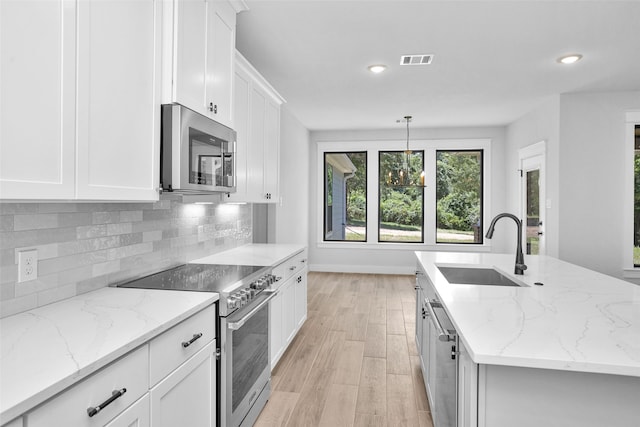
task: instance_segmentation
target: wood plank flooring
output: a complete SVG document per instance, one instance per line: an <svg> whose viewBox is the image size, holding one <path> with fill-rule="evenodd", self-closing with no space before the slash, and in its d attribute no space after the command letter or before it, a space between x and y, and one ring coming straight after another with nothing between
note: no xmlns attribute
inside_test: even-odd
<svg viewBox="0 0 640 427"><path fill-rule="evenodd" d="M433 427L430 410L425 391L415 344L415 278L411 276L311 272L308 276L308 318L272 373L272 396L256 422L255 427L281 427L348 426L367 427L404 426Z"/></svg>

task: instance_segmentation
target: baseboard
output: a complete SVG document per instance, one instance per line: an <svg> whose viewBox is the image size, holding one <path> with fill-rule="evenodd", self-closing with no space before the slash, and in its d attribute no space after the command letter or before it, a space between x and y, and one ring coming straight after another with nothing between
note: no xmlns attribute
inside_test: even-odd
<svg viewBox="0 0 640 427"><path fill-rule="evenodd" d="M415 275L415 267L405 266L392 266L386 265L377 266L365 265L321 264L309 264L309 271L324 272L347 273L376 274L390 274L411 275Z"/></svg>

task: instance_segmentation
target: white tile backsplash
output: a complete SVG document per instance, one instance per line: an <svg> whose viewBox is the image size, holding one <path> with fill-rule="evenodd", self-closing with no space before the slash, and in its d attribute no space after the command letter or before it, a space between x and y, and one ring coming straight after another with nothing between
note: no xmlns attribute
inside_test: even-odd
<svg viewBox="0 0 640 427"><path fill-rule="evenodd" d="M252 241L252 205L201 205L183 204L176 201L162 200L155 203L0 203L0 318L100 288L135 278L198 258L243 245ZM39 278L31 282L17 283L17 260L14 252L25 248L37 248L39 253Z"/></svg>

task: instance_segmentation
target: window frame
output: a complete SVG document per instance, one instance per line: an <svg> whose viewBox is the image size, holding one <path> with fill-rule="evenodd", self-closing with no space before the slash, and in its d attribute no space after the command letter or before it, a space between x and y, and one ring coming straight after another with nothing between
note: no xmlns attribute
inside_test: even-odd
<svg viewBox="0 0 640 427"><path fill-rule="evenodd" d="M358 154L362 153L365 157L365 162L368 170L369 166L368 159L369 154L367 150L328 150L321 153L323 168L321 180L322 180L322 208L321 221L323 225L322 238L318 241L329 243L337 242L340 243L346 242L363 243L367 242L369 238L368 231L368 222L366 225L365 240L347 240L345 232L345 239L341 240L337 239L327 239L328 236L333 233L334 227L333 221L331 220L332 228L329 232L327 229L328 220L327 215L327 198L328 194L327 185L327 176L328 166L331 166L332 170L332 184L335 177L335 167L327 162L327 154L346 154L351 153ZM369 208L369 204L368 183L369 177L367 173L365 176L365 184L367 204L365 206L365 216L367 222L368 218L367 212ZM332 202L331 209L333 212L333 207L335 203L335 197L332 191Z"/></svg>
<svg viewBox="0 0 640 427"><path fill-rule="evenodd" d="M462 151L467 150L482 150L483 154L482 175L482 224L484 228L490 221L491 208L492 156L491 151L492 141L488 138L461 138L457 139L415 139L410 141L410 149L424 152L425 171L426 175L423 202L423 243L380 242L374 237L378 235L379 199L379 172L378 167L379 151L402 151L406 145L406 140L390 140L316 141L316 200L324 205L324 154L334 152L367 152L367 241L324 241L324 215L320 206L316 221L316 239L318 248L341 248L382 249L431 250L469 252L489 252L491 247L491 239L483 239L483 243L436 243L436 217L435 182L436 150Z"/></svg>
<svg viewBox="0 0 640 427"><path fill-rule="evenodd" d="M624 219L625 223L624 230L624 254L623 259L624 263L623 270L623 277L631 279L640 279L640 267L634 266L633 254L634 242L633 236L634 230L634 199L635 193L634 184L635 174L634 169L635 147L635 127L640 125L640 111L630 111L626 113L625 128L625 163L624 167L625 185Z"/></svg>
<svg viewBox="0 0 640 427"><path fill-rule="evenodd" d="M404 241L381 240L380 213L381 199L382 195L380 191L380 158L383 153L400 153L404 154L405 149L397 149L393 150L377 150L378 161L377 165L378 177L378 195L377 193L378 202L376 207L378 211L378 221L376 225L377 233L377 243L404 244L417 245L425 243L425 231L424 227L425 221L425 192L423 187L422 191L422 202L421 218L422 222L421 231L421 236L420 241L412 241L402 242ZM425 154L424 150L412 148L413 153L422 152L422 158L423 172L426 167Z"/></svg>
<svg viewBox="0 0 640 427"><path fill-rule="evenodd" d="M485 210L484 199L485 195L484 178L485 174L484 165L485 150L481 149L454 149L448 148L444 149L436 149L436 163L438 152L475 153L479 152L480 156L480 167L482 172L480 178L480 233L480 242L464 242L456 243L456 245L483 245L485 241L484 230L484 214ZM436 197L436 210L434 214L436 219L435 228L435 244L441 245L452 244L449 242L438 242L437 233L437 195ZM437 162L433 172L437 174Z"/></svg>

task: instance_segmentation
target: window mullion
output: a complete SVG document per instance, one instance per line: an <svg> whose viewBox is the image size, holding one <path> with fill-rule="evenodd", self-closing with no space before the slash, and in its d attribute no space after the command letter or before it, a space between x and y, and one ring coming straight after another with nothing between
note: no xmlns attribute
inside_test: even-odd
<svg viewBox="0 0 640 427"><path fill-rule="evenodd" d="M374 244L376 244L378 240L379 197L378 180L379 178L378 163L379 150L373 149L367 149L367 190L368 194L367 203L367 242Z"/></svg>
<svg viewBox="0 0 640 427"><path fill-rule="evenodd" d="M436 171L436 148L425 148L425 170L426 174L425 179L426 186L424 194L424 228L425 244L435 245L436 239L436 193L435 189L436 181L435 177Z"/></svg>

